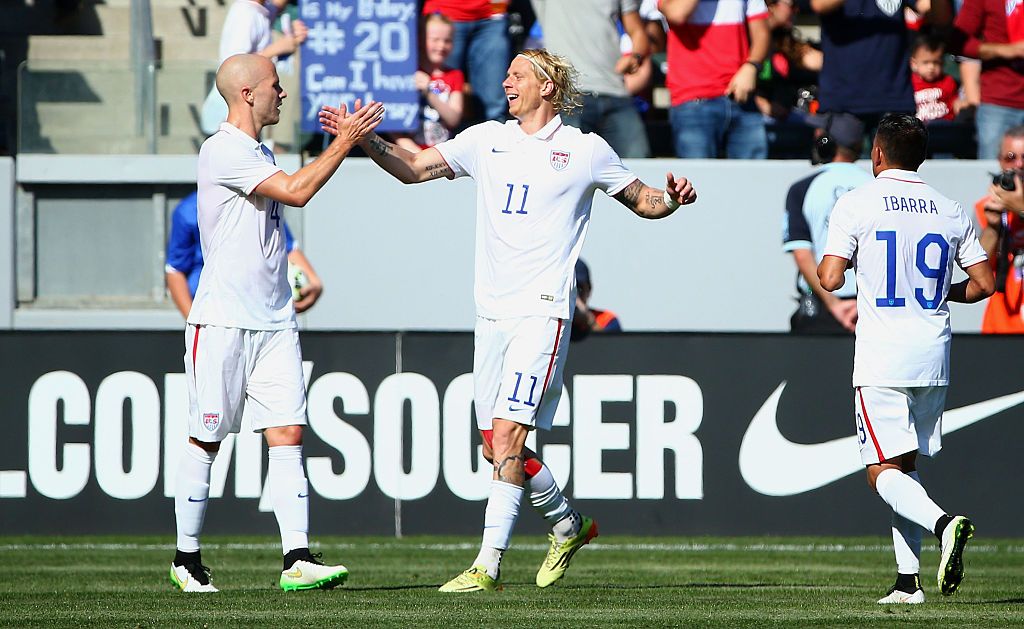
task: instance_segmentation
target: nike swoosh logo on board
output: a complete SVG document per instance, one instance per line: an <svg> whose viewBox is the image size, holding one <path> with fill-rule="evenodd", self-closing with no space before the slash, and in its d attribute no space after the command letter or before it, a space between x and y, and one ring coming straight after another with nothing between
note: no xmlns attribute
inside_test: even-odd
<svg viewBox="0 0 1024 629"><path fill-rule="evenodd" d="M739 452L739 467L742 476L749 486L759 493L771 496L789 496L813 490L845 477L864 468L860 459L857 435L853 435L815 444L800 444L790 441L780 433L777 423L778 404L787 383L783 381L762 406L752 420L743 438ZM1011 394L946 411L942 419L942 434L946 435L971 425L1005 410L1024 403L1024 391ZM808 473L793 473L805 469Z"/></svg>
<svg viewBox="0 0 1024 629"><path fill-rule="evenodd" d="M209 498L195 499L190 496L188 498L188 502L197 503L206 501Z"/></svg>
<svg viewBox="0 0 1024 629"><path fill-rule="evenodd" d="M301 499L306 498L310 495L308 493L304 494L300 493L296 495L298 496L297 497Z"/></svg>

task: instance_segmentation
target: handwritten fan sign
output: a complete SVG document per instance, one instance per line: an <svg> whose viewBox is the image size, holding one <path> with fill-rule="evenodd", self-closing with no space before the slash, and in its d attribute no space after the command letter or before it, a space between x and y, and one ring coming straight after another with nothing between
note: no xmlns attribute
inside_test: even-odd
<svg viewBox="0 0 1024 629"><path fill-rule="evenodd" d="M351 107L356 99L382 101L387 112L377 131L406 131L414 129L419 123L419 96L414 86L413 75L417 68L417 47L416 38L418 13L416 0L300 0L300 16L310 30L302 50L302 130L310 132L319 132L318 113L322 105L338 106L342 102Z"/></svg>

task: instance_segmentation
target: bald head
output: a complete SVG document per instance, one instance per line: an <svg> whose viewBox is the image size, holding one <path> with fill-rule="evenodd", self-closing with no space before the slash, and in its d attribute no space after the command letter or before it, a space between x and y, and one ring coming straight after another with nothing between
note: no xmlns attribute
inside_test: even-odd
<svg viewBox="0 0 1024 629"><path fill-rule="evenodd" d="M242 88L253 88L262 81L268 79L272 81L276 70L273 64L268 58L255 54L238 54L230 57L224 61L218 70L216 77L216 86L230 108L243 100Z"/></svg>

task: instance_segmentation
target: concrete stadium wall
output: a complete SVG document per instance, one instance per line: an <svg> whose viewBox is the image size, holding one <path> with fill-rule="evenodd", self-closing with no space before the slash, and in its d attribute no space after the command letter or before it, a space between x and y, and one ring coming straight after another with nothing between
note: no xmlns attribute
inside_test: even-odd
<svg viewBox="0 0 1024 629"><path fill-rule="evenodd" d="M693 179L701 196L697 204L663 221L642 221L603 194L596 195L590 232L583 253L594 278L594 305L616 310L628 331L786 331L794 305L795 266L780 246L784 199L789 185L812 170L808 163L796 161L635 160L626 162L646 182L659 186L668 170ZM470 330L474 321L472 292L475 184L469 179L402 186L365 159L350 159L305 210L289 210L289 221L327 287L319 304L301 319L303 328L315 330ZM195 180L193 156L56 156L19 156L16 178L20 212L47 211L53 198L77 200L84 212L95 211L113 184L154 196L140 206L145 212L171 212L176 196ZM159 286L162 255L147 251L145 260L123 260L124 266L145 265L152 282L144 307L106 297L76 306L21 298L13 312L0 295L0 326L19 329L90 328L177 329L182 322ZM941 191L969 207L985 190L994 162L939 160L927 163L922 174ZM58 256L29 258L38 268L31 275L24 270L26 255L18 248L19 287L30 279L60 276L69 265L86 278L111 271L80 254L73 263ZM154 235L132 232L160 222L149 220L135 225L115 220L101 225L109 241L137 243ZM953 306L953 324L956 331L978 331L983 306ZM84 222L49 221L48 242L80 238ZM0 254L15 228L0 202ZM5 187L0 168L0 197L15 197ZM299 166L293 158L281 161L290 172ZM0 290L13 279L0 277Z"/></svg>

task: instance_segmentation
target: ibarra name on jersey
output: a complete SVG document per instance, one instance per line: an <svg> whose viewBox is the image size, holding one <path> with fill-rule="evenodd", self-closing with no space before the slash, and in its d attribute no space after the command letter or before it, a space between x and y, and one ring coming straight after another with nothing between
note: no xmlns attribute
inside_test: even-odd
<svg viewBox="0 0 1024 629"><path fill-rule="evenodd" d="M939 214L937 207L933 200L921 198L912 198L892 196L882 196L885 207L885 211L898 211L914 213L918 213Z"/></svg>

